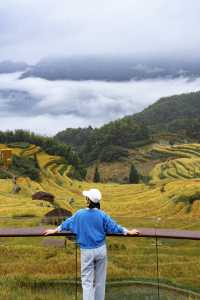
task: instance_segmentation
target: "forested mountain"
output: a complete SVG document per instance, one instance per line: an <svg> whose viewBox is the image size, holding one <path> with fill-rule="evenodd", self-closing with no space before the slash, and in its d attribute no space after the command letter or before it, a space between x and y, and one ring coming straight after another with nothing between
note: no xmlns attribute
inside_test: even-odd
<svg viewBox="0 0 200 300"><path fill-rule="evenodd" d="M159 140L159 136L165 134L177 134L173 138L173 142L179 141L190 140L200 141L200 92L194 92L196 93L191 93L162 98L152 105L150 106L140 113L134 115L128 116L116 121L108 123L100 128L96 129L89 128L67 129L57 134L56 139L65 143L72 145L78 152L86 163L96 160L107 161L117 160L128 155L127 149L130 149Z"/></svg>

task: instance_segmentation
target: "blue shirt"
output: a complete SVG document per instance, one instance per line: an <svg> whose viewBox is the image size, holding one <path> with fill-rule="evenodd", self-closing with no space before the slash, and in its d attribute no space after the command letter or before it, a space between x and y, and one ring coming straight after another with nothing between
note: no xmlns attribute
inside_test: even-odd
<svg viewBox="0 0 200 300"><path fill-rule="evenodd" d="M77 211L74 215L63 222L61 224L58 228L58 231L69 231L76 234L77 241L81 248L86 249L90 249L97 248L101 246L105 243L105 238L107 233L122 234L127 234L127 229L119 225L109 216L101 210L95 208L91 209L85 208L86 209L81 209Z"/></svg>

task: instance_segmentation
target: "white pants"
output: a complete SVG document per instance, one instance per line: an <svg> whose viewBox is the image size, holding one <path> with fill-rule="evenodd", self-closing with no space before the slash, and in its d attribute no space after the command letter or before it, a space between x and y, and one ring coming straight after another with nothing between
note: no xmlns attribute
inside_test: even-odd
<svg viewBox="0 0 200 300"><path fill-rule="evenodd" d="M106 245L101 246L101 247L93 249L81 249L81 275L83 294L83 300L104 300L105 298L105 283L106 279L107 261L107 252Z"/></svg>

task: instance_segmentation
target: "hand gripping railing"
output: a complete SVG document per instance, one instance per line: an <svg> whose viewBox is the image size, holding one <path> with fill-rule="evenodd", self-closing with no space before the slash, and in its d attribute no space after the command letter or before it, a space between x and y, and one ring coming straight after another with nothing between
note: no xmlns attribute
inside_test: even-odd
<svg viewBox="0 0 200 300"><path fill-rule="evenodd" d="M160 299L160 293L159 270L159 266L158 243L158 238L173 239L200 240L200 231L178 230L170 229L148 228L137 228L140 233L139 235L129 236L131 235L113 234L108 234L108 236L114 236L126 238L126 237L139 238L143 237L144 238L156 238L156 248L157 268L157 279L158 295L158 299ZM29 228L4 228L0 229L0 237L39 237L43 236L44 237L43 233L45 229L44 227L33 227ZM76 245L76 286L75 299L77 299L78 291L78 276L77 253L77 243ZM50 236L60 236L71 237L76 235L69 232L63 231L63 232L47 235Z"/></svg>

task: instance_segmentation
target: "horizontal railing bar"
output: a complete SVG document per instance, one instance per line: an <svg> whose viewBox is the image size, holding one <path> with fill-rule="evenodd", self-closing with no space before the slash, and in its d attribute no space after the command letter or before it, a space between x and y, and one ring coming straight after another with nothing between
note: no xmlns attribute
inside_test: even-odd
<svg viewBox="0 0 200 300"><path fill-rule="evenodd" d="M156 238L154 237L162 238L181 239L196 240L200 240L200 231L179 230L171 229L146 228L136 228L139 230L140 234L135 236L131 236L127 235L125 236L122 234L109 234L106 236L136 237L143 237ZM0 231L0 237L39 237L44 236L43 233L44 232L46 228L44 227L34 227L30 228L1 228ZM64 231L59 233L48 235L49 236L65 236L69 237L76 236L70 232Z"/></svg>

